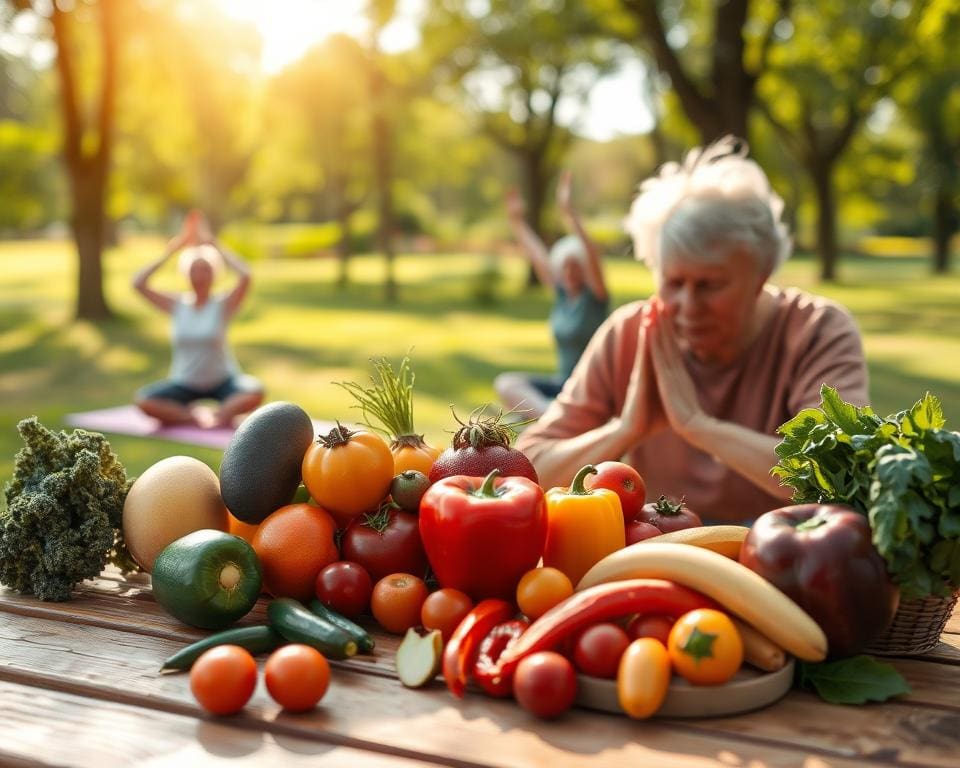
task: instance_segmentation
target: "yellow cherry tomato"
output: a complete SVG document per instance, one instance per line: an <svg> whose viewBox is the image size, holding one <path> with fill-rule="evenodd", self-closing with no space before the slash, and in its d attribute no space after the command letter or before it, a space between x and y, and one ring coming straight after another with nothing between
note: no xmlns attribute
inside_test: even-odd
<svg viewBox="0 0 960 768"><path fill-rule="evenodd" d="M516 592L516 599L521 612L531 620L535 620L552 608L573 594L573 584L566 574L556 568L548 567L542 567L529 570L523 576L518 584Z"/></svg>
<svg viewBox="0 0 960 768"><path fill-rule="evenodd" d="M668 641L668 652L675 671L691 683L699 685L719 685L730 680L740 667L743 659L743 642L738 630L730 618L722 612L714 609L697 609L681 616L671 629Z"/></svg>
<svg viewBox="0 0 960 768"><path fill-rule="evenodd" d="M645 637L633 641L624 652L620 660L617 676L617 690L620 706L630 717L641 719L650 717L658 711L668 692L672 672L670 657L667 650L659 640Z"/></svg>

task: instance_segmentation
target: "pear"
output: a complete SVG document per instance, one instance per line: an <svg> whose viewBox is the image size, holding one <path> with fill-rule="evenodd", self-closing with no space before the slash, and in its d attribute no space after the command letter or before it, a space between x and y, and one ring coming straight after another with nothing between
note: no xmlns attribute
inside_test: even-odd
<svg viewBox="0 0 960 768"><path fill-rule="evenodd" d="M396 666L398 677L404 686L412 688L422 687L435 677L440 669L443 652L443 642L440 630L433 630L422 636L415 628L409 628L398 649L396 655Z"/></svg>

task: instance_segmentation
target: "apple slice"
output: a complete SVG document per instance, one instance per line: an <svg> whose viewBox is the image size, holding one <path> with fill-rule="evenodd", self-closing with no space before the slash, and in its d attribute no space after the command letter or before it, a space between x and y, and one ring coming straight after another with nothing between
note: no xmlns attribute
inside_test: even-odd
<svg viewBox="0 0 960 768"><path fill-rule="evenodd" d="M435 630L421 636L415 628L409 628L396 653L396 666L398 677L404 686L412 688L421 687L434 678L439 671L441 663L443 647L441 631Z"/></svg>

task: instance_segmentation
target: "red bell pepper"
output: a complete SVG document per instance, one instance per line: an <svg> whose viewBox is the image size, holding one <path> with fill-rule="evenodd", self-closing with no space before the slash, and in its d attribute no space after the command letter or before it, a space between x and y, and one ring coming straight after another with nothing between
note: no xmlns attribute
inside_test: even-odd
<svg viewBox="0 0 960 768"><path fill-rule="evenodd" d="M512 693L512 676L500 675L497 665L500 657L505 650L516 643L529 625L527 621L516 619L501 623L494 627L481 642L473 670L473 680L489 695L497 697L506 697Z"/></svg>
<svg viewBox="0 0 960 768"><path fill-rule="evenodd" d="M499 624L511 618L516 611L511 603L497 599L488 599L480 602L467 614L454 631L444 648L442 664L443 673L448 689L457 697L463 697L470 673L473 669L479 647L483 639Z"/></svg>
<svg viewBox="0 0 960 768"><path fill-rule="evenodd" d="M538 618L518 640L503 651L493 672L509 679L522 658L536 652L553 649L580 629L604 621L637 613L664 615L677 618L690 611L701 608L720 608L715 601L694 590L667 580L655 579L632 579L597 585L574 594Z"/></svg>
<svg viewBox="0 0 960 768"><path fill-rule="evenodd" d="M517 585L523 574L536 566L542 554L547 533L547 521L543 491L535 482L523 477L499 477L499 470L494 469L485 479L465 476L453 476L434 483L422 497L419 520L421 537L430 565L440 584L466 593L475 601L491 598L514 599Z"/></svg>

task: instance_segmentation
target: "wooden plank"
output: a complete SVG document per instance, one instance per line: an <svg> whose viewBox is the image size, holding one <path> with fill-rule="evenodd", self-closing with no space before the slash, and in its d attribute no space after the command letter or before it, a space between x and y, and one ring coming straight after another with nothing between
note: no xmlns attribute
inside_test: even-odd
<svg viewBox="0 0 960 768"><path fill-rule="evenodd" d="M243 727L243 723L232 718L198 720L193 717L173 714L4 682L0 686L4 715L0 720L0 764L55 765L101 768L106 765L177 764L185 766L254 766L272 764L292 765L412 768L430 763L374 753L286 734L278 735Z"/></svg>
<svg viewBox="0 0 960 768"><path fill-rule="evenodd" d="M260 686L243 717L269 733L321 739L354 748L394 750L397 754L465 765L539 766L544 765L660 766L743 765L755 761L774 766L826 763L849 767L867 764L872 755L849 748L846 744L867 718L855 718L828 739L802 737L799 724L782 742L769 738L762 728L742 728L733 740L721 730L708 731L698 724L649 722L637 723L624 718L576 711L554 723L534 719L511 702L472 696L459 703L439 685L414 693L383 677L337 670L327 697L315 712L294 716L280 712ZM8 614L0 626L0 680L189 716L200 714L189 693L187 675L156 675L157 662L174 648L172 641L101 628ZM908 753L917 765L944 764L936 748L916 745ZM886 736L885 748L895 749L896 739L910 737L894 731Z"/></svg>

